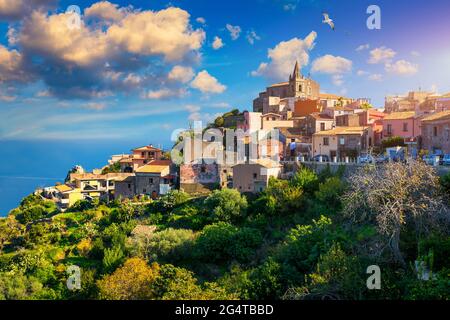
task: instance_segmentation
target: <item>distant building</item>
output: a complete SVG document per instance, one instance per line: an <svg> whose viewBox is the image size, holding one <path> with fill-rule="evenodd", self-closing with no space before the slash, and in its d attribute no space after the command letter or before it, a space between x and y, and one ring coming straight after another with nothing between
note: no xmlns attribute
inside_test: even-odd
<svg viewBox="0 0 450 320"><path fill-rule="evenodd" d="M252 112L244 111L243 115L244 119L244 120L238 123L237 124L237 129L240 129L247 133L252 133L257 131L261 129L262 125L262 118L261 120L262 113L258 112Z"/></svg>
<svg viewBox="0 0 450 320"><path fill-rule="evenodd" d="M323 109L328 108L340 107L344 107L354 102L354 99L338 95L326 93L320 93L319 95L320 105L321 103Z"/></svg>
<svg viewBox="0 0 450 320"><path fill-rule="evenodd" d="M261 159L248 163L244 163L233 166L233 187L241 192L256 193L264 191L267 187L270 177L278 178L281 174L281 165L277 162L267 159Z"/></svg>
<svg viewBox="0 0 450 320"><path fill-rule="evenodd" d="M318 133L313 134L312 140L313 144L313 156L320 155L327 155L331 160L335 157L342 160L346 157L355 158L362 153L367 152L369 145L370 127L337 127L331 130L316 132Z"/></svg>
<svg viewBox="0 0 450 320"><path fill-rule="evenodd" d="M145 165L150 162L156 160L160 160L162 157L162 150L151 145L147 145L149 146L145 146L131 150L133 151L132 158L133 170L135 170L140 167Z"/></svg>
<svg viewBox="0 0 450 320"><path fill-rule="evenodd" d="M306 116L302 124L301 128L302 128L305 135L311 137L313 134L321 131L330 130L333 128L334 120L332 117L326 114L313 113L307 116Z"/></svg>
<svg viewBox="0 0 450 320"><path fill-rule="evenodd" d="M300 69L298 62L296 62L293 73L289 76L289 81L280 83L274 84L266 88L266 91L260 93L258 98L253 101L253 112L263 112L264 109L269 109L271 105L280 105L280 99L289 98L311 99L315 99L319 98L320 86L316 81L302 75Z"/></svg>
<svg viewBox="0 0 450 320"><path fill-rule="evenodd" d="M394 112L387 115L382 119L383 126L382 139L384 140L391 137L401 137L405 139L414 139L421 135L420 124L420 117L416 116L415 111L407 111L403 112Z"/></svg>
<svg viewBox="0 0 450 320"><path fill-rule="evenodd" d="M150 196L154 199L158 198L161 195L165 194L174 187L176 178L175 174L171 174L171 170L172 162L169 160L155 160L137 169L135 173L135 193L138 195L146 195Z"/></svg>
<svg viewBox="0 0 450 320"><path fill-rule="evenodd" d="M387 96L385 99L385 112L388 113L398 112L415 111L419 108L419 105L426 101L429 97L435 94L431 92L427 92L419 90L420 91L410 91L407 95L403 95Z"/></svg>
<svg viewBox="0 0 450 320"><path fill-rule="evenodd" d="M429 152L434 154L439 153L450 154L450 111L442 111L444 112L439 112L426 117L421 120L422 144L422 149L428 150Z"/></svg>

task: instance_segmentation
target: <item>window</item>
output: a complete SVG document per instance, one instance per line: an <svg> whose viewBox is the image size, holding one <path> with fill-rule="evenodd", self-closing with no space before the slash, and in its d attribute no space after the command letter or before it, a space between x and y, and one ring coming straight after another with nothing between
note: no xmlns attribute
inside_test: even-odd
<svg viewBox="0 0 450 320"><path fill-rule="evenodd" d="M141 156L144 157L145 156L145 152L141 152Z"/></svg>
<svg viewBox="0 0 450 320"><path fill-rule="evenodd" d="M291 138L291 142L295 142L295 138Z"/></svg>
<svg viewBox="0 0 450 320"><path fill-rule="evenodd" d="M323 145L325 146L329 146L329 137L324 137L323 140Z"/></svg>
<svg viewBox="0 0 450 320"><path fill-rule="evenodd" d="M438 134L438 129L435 125L435 127L433 127L433 134L435 138Z"/></svg>
<svg viewBox="0 0 450 320"><path fill-rule="evenodd" d="M387 133L388 135L392 134L392 126L393 125L389 124L387 126Z"/></svg>
<svg viewBox="0 0 450 320"><path fill-rule="evenodd" d="M404 123L403 124L403 132L407 132L408 130L408 123L406 122Z"/></svg>
<svg viewBox="0 0 450 320"><path fill-rule="evenodd" d="M321 122L323 123L320 123L320 131L325 131L325 123Z"/></svg>
<svg viewBox="0 0 450 320"><path fill-rule="evenodd" d="M144 188L143 191L144 194L148 191Z"/></svg>
<svg viewBox="0 0 450 320"><path fill-rule="evenodd" d="M149 178L149 183L152 184L153 184L153 178Z"/></svg>
<svg viewBox="0 0 450 320"><path fill-rule="evenodd" d="M299 92L303 92L303 88L301 84L299 86Z"/></svg>
<svg viewBox="0 0 450 320"><path fill-rule="evenodd" d="M276 121L274 120L277 118L273 117L271 119L272 121Z"/></svg>
<svg viewBox="0 0 450 320"><path fill-rule="evenodd" d="M256 179L257 177L257 173L253 173L253 178Z"/></svg>
<svg viewBox="0 0 450 320"><path fill-rule="evenodd" d="M201 173L205 173L206 172L206 168L207 167L203 166L201 168Z"/></svg>
<svg viewBox="0 0 450 320"><path fill-rule="evenodd" d="M338 139L340 140L339 141L340 145L345 145L345 139L346 138L342 137Z"/></svg>
<svg viewBox="0 0 450 320"><path fill-rule="evenodd" d="M128 189L131 189L131 184L128 184Z"/></svg>

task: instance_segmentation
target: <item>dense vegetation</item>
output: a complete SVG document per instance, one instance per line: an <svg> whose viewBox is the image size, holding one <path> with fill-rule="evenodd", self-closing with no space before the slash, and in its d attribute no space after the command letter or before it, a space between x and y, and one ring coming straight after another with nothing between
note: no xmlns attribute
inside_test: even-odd
<svg viewBox="0 0 450 320"><path fill-rule="evenodd" d="M215 191L208 196L194 198L181 191L174 191L157 200L143 203L133 202L91 203L82 201L65 213L59 213L53 203L32 195L27 197L5 218L0 220L0 299L450 299L449 175L439 180L430 167L420 163L406 165L394 163L381 167L367 167L348 179L344 179L341 172L332 175L328 169L318 175L306 169L300 169L290 181L272 179L267 189L257 196L244 196L231 189ZM72 265L81 267L81 290L72 291L66 288L67 268ZM374 264L381 267L381 290L367 290L367 266ZM431 274L429 281L419 280L414 265L418 259Z"/></svg>

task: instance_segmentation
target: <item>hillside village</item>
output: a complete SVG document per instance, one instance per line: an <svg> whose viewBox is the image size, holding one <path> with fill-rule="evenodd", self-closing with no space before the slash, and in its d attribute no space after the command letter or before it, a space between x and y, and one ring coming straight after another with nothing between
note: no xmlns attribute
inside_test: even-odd
<svg viewBox="0 0 450 320"><path fill-rule="evenodd" d="M432 165L450 165L450 94L438 95L432 92L414 91L404 96L386 96L384 110L373 107L369 98L352 98L321 92L319 83L301 73L297 62L288 81L271 85L253 101L253 110L241 112L234 110L218 118L207 126L224 132L237 129L244 132L241 143L245 146L245 157L239 161L231 163L222 160L224 148L221 142L203 139L202 144L203 153L200 161L191 161L177 164L172 161L168 153L152 145L143 146L133 149L131 154L113 155L106 166L92 172L86 172L78 166L71 170L63 184L36 190L36 194L54 201L62 211L74 205L77 201L98 199L109 201L116 199L150 198L155 199L175 188L191 194L203 194L215 189L234 188L243 193L259 193L267 187L270 177L289 178L298 168L300 163L323 163L343 165L386 162L399 160L406 161L408 157L419 158ZM263 137L257 150L255 159L249 156L249 144L256 133ZM278 140L264 144L264 135L276 129ZM393 146L395 153L385 153ZM235 157L234 150L227 150Z"/></svg>

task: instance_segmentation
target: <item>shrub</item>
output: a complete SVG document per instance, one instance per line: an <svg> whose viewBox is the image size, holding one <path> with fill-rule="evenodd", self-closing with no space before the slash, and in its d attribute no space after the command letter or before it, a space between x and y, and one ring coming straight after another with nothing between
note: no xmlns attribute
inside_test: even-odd
<svg viewBox="0 0 450 320"><path fill-rule="evenodd" d="M248 205L245 196L242 196L237 190L233 189L223 189L221 190L214 190L212 194L206 198L204 204L206 209L211 213L210 217L212 221L220 221L229 222L238 220L241 216L245 214Z"/></svg>

